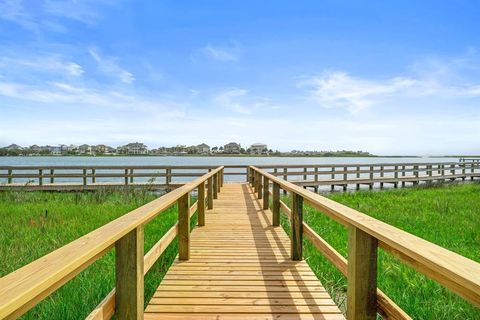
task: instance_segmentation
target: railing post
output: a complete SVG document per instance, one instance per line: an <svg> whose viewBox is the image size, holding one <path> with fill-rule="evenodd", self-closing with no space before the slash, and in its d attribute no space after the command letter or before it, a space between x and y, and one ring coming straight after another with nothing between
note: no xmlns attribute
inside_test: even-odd
<svg viewBox="0 0 480 320"><path fill-rule="evenodd" d="M220 193L221 189L221 181L222 177L221 179L222 174L221 170L217 172L216 176L217 180L217 185L216 183L217 189L217 193Z"/></svg>
<svg viewBox="0 0 480 320"><path fill-rule="evenodd" d="M351 225L349 229L348 255L347 290L347 319L352 320L375 320L377 312L377 298L376 294L377 286L377 252L378 240L361 230Z"/></svg>
<svg viewBox="0 0 480 320"><path fill-rule="evenodd" d="M209 210L213 209L213 179L211 176L209 179L208 177L207 192L207 198L208 208Z"/></svg>
<svg viewBox="0 0 480 320"><path fill-rule="evenodd" d="M92 182L92 183L96 183L96 174L95 169L92 169L91 175L92 173L92 180L91 178Z"/></svg>
<svg viewBox="0 0 480 320"><path fill-rule="evenodd" d="M373 182L374 176L374 166L373 166L368 167L370 168L369 177L371 181L371 183L369 185L369 189L373 189L374 180Z"/></svg>
<svg viewBox="0 0 480 320"><path fill-rule="evenodd" d="M54 169L51 169L50 172L50 183L53 184L54 182Z"/></svg>
<svg viewBox="0 0 480 320"><path fill-rule="evenodd" d="M83 170L83 186L86 186L87 184L87 170L85 167Z"/></svg>
<svg viewBox="0 0 480 320"><path fill-rule="evenodd" d="M8 171L8 184L11 184L13 182L13 178L12 171L10 168Z"/></svg>
<svg viewBox="0 0 480 320"><path fill-rule="evenodd" d="M221 179L220 187L223 187L224 183L224 169L221 169L220 179Z"/></svg>
<svg viewBox="0 0 480 320"><path fill-rule="evenodd" d="M380 169L380 176L382 179L384 176L384 166L381 166ZM384 185L383 179L382 180L381 178L382 182L380 182L380 188L383 189Z"/></svg>
<svg viewBox="0 0 480 320"><path fill-rule="evenodd" d="M291 259L297 261L302 260L303 252L302 254L303 232L303 197L302 197L294 192L292 192L292 198L291 221Z"/></svg>
<svg viewBox="0 0 480 320"><path fill-rule="evenodd" d="M283 177L285 181L288 181L288 174L287 176L288 168L286 167L284 167L283 172L284 173ZM287 193L287 192L284 188L283 190L283 194L286 195Z"/></svg>
<svg viewBox="0 0 480 320"><path fill-rule="evenodd" d="M335 173L334 173L336 169L334 168L336 167L332 167L332 171L331 178L333 181L335 178ZM331 191L335 190L334 189L334 184L331 184Z"/></svg>
<svg viewBox="0 0 480 320"><path fill-rule="evenodd" d="M170 168L167 168L166 171L166 185L169 185L171 182L171 173L172 173Z"/></svg>
<svg viewBox="0 0 480 320"><path fill-rule="evenodd" d="M198 187L198 208L198 225L200 226L204 226L205 224L205 182L202 182Z"/></svg>
<svg viewBox="0 0 480 320"><path fill-rule="evenodd" d="M143 224L127 234L116 242L115 259L116 284L115 305L117 319L123 320L138 319L143 319L144 305L144 231Z"/></svg>
<svg viewBox="0 0 480 320"><path fill-rule="evenodd" d="M130 183L133 183L134 181L133 173L134 169L130 169Z"/></svg>
<svg viewBox="0 0 480 320"><path fill-rule="evenodd" d="M307 180L307 176L306 171L307 173L307 168L304 168L303 171L304 172L303 179L305 182Z"/></svg>
<svg viewBox="0 0 480 320"><path fill-rule="evenodd" d="M217 186L218 182L217 173L215 173L212 178L213 178L213 199L217 199L218 197L218 188Z"/></svg>
<svg viewBox="0 0 480 320"><path fill-rule="evenodd" d="M265 210L269 209L269 180L268 178L264 176L263 181L264 179L263 188L263 209Z"/></svg>
<svg viewBox="0 0 480 320"><path fill-rule="evenodd" d="M43 170L41 169L39 169L39 185L42 186L43 184Z"/></svg>
<svg viewBox="0 0 480 320"><path fill-rule="evenodd" d="M262 181L263 177L259 172L258 177L258 190L257 188L258 199L262 199L263 197L263 186Z"/></svg>
<svg viewBox="0 0 480 320"><path fill-rule="evenodd" d="M124 177L125 185L128 185L128 169L125 169L124 172Z"/></svg>
<svg viewBox="0 0 480 320"><path fill-rule="evenodd" d="M188 260L190 255L190 213L189 215L190 208L190 204L189 193L187 193L178 200L178 240L179 260Z"/></svg>
<svg viewBox="0 0 480 320"><path fill-rule="evenodd" d="M419 177L418 165L415 165L413 169L414 169L414 175L416 180L414 182L415 185L419 183L418 179Z"/></svg>
<svg viewBox="0 0 480 320"><path fill-rule="evenodd" d="M345 166L343 169L344 169L343 179L344 179L343 191L346 191L347 189L348 183L347 181L348 177L347 175L348 167Z"/></svg>
<svg viewBox="0 0 480 320"><path fill-rule="evenodd" d="M275 226L279 226L280 224L280 187L278 183L274 182L273 181L272 198L272 215L273 213L272 221L272 225Z"/></svg>

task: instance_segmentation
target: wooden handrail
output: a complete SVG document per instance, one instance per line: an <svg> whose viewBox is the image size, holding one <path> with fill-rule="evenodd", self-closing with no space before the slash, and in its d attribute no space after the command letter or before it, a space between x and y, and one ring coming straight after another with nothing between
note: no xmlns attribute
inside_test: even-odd
<svg viewBox="0 0 480 320"><path fill-rule="evenodd" d="M250 167L254 177L263 177L272 183L277 184L283 189L301 198L315 208L343 225L347 226L352 230L358 229L367 236L377 240L380 247L403 261L428 277L438 282L475 305L480 306L480 264L474 261L420 238L348 207L279 178L254 166ZM280 208L285 209L285 204L281 203ZM306 233L312 235L311 230L307 229ZM336 266L342 263L337 260ZM349 250L351 245L349 242Z"/></svg>
<svg viewBox="0 0 480 320"><path fill-rule="evenodd" d="M212 177L216 179L223 171L223 167L219 167L171 192L164 195L93 231L88 234L5 276L0 279L0 318L16 318L27 311L101 257L114 246L119 246L120 240L129 239L133 231L143 229L144 225L173 205L180 199Z"/></svg>

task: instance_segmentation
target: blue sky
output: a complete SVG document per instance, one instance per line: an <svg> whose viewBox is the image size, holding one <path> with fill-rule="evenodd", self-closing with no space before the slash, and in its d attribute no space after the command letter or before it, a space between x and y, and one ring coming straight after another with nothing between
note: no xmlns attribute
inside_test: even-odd
<svg viewBox="0 0 480 320"><path fill-rule="evenodd" d="M272 149L335 150L347 149L368 151L378 154L480 154L480 1L144 1L82 0L70 1L48 0L0 0L0 145L108 143L113 146L139 140L151 146L206 143L213 146L235 141L247 145L256 142L266 142Z"/></svg>

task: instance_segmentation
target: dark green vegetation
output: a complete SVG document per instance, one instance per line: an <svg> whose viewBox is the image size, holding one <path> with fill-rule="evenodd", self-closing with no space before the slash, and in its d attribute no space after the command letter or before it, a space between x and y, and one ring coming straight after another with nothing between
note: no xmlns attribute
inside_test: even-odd
<svg viewBox="0 0 480 320"><path fill-rule="evenodd" d="M0 193L0 215L1 219L0 234L0 277L5 275L78 238L83 235L152 200L158 196L146 191L132 192L118 192L97 191L88 193L9 192ZM28 319L84 319L114 287L114 251L112 250L26 314L23 318ZM177 220L177 209L172 207L145 226L145 251L146 253ZM145 301L149 300L177 253L177 245L176 240L164 253L147 275L145 280L146 296Z"/></svg>
<svg viewBox="0 0 480 320"><path fill-rule="evenodd" d="M476 261L480 261L480 184L473 184L422 187L374 192L340 193L329 194L328 197L371 216ZM387 295L415 319L480 319L480 310L431 280L379 249L379 262L378 285ZM305 240L304 249L305 258L338 304L345 309L346 287L346 280L341 273L316 250L309 242ZM305 206L304 220L322 237L343 255L347 257L347 230L336 222L310 207ZM282 225L288 229L287 218L283 217ZM290 199L284 199L287 203Z"/></svg>

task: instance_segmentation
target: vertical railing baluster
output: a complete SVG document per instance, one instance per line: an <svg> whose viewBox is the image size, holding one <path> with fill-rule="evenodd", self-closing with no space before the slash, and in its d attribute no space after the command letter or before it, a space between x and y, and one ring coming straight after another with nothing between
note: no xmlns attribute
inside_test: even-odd
<svg viewBox="0 0 480 320"><path fill-rule="evenodd" d="M130 183L133 183L134 181L133 173L134 169L132 169L134 168L130 169Z"/></svg>
<svg viewBox="0 0 480 320"><path fill-rule="evenodd" d="M189 215L190 207L190 200L189 193L187 193L178 200L178 242L179 260L188 260L190 256L190 213Z"/></svg>
<svg viewBox="0 0 480 320"><path fill-rule="evenodd" d="M93 167L91 170L92 177L91 179L92 183L96 183L96 171Z"/></svg>
<svg viewBox="0 0 480 320"><path fill-rule="evenodd" d="M198 225L200 226L204 226L205 224L205 182L202 182L198 187L198 197L197 201L198 205Z"/></svg>
<svg viewBox="0 0 480 320"><path fill-rule="evenodd" d="M50 169L50 184L54 184L54 169Z"/></svg>
<svg viewBox="0 0 480 320"><path fill-rule="evenodd" d="M14 170L10 169L8 171L8 184L12 184L13 182L13 171Z"/></svg>
<svg viewBox="0 0 480 320"><path fill-rule="evenodd" d="M291 221L291 259L297 261L302 260L303 256L303 250L302 246L303 240L303 197L302 197L294 192L291 192L292 198Z"/></svg>
<svg viewBox="0 0 480 320"><path fill-rule="evenodd" d="M348 255L347 290L347 319L352 320L375 320L377 315L377 254L378 240L356 227L350 225L349 230Z"/></svg>
<svg viewBox="0 0 480 320"><path fill-rule="evenodd" d="M272 221L272 225L275 226L279 226L280 224L280 187L278 183L274 182L273 181L272 198L272 215L273 213Z"/></svg>
<svg viewBox="0 0 480 320"><path fill-rule="evenodd" d="M258 182L257 193L258 199L262 199L263 197L263 175L260 173L258 173Z"/></svg>
<svg viewBox="0 0 480 320"><path fill-rule="evenodd" d="M143 319L144 305L144 227L142 225L128 233L116 242L115 259L115 280L116 278L115 308L116 318L120 320Z"/></svg>
<svg viewBox="0 0 480 320"><path fill-rule="evenodd" d="M209 210L213 209L213 177L209 177L208 179L207 190L207 200L208 208Z"/></svg>
<svg viewBox="0 0 480 320"><path fill-rule="evenodd" d="M128 185L128 169L125 169L124 172L124 181L125 185Z"/></svg>
<svg viewBox="0 0 480 320"><path fill-rule="evenodd" d="M215 173L213 176L213 199L217 199L218 197L218 179L217 174L219 173Z"/></svg>
<svg viewBox="0 0 480 320"><path fill-rule="evenodd" d="M263 209L265 210L269 209L269 180L268 178L264 176L263 183Z"/></svg>

